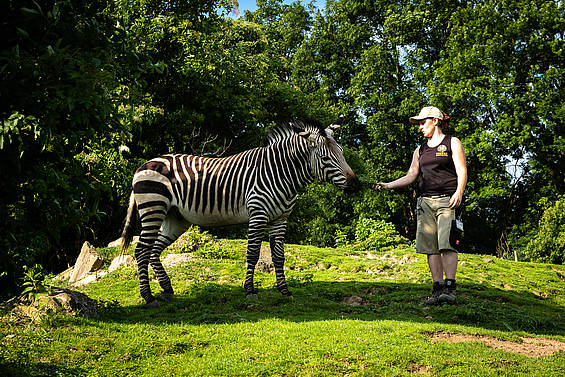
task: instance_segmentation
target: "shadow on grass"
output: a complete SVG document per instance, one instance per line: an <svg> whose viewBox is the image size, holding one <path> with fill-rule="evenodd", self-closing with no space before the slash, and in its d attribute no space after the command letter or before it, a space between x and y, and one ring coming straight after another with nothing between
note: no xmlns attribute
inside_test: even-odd
<svg viewBox="0 0 565 377"><path fill-rule="evenodd" d="M4 377L22 377L45 376L82 376L87 375L87 371L80 368L71 368L55 364L38 362L35 363L28 361L24 363L10 363L0 362L0 375Z"/></svg>
<svg viewBox="0 0 565 377"><path fill-rule="evenodd" d="M425 306L424 302L430 292L427 284L402 283L334 282L316 281L312 282L289 284L294 298L283 297L274 287L267 287L259 290L259 298L254 300L246 299L242 287L209 282L195 283L181 292L177 292L173 302L162 302L160 308L146 309L141 305L122 306L118 303L111 303L100 309L100 316L95 320L104 322L164 324L177 323L200 324L226 324L261 321L274 318L295 322L346 319L369 321L382 320L398 320L419 323L442 323L466 325L504 331L523 331L536 334L565 335L565 308L548 299L544 299L528 292L508 291L475 284L458 286L458 305Z"/></svg>

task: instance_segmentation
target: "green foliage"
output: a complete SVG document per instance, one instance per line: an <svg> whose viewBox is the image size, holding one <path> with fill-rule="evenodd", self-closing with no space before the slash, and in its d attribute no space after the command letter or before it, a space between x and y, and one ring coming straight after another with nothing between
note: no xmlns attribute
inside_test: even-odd
<svg viewBox="0 0 565 377"><path fill-rule="evenodd" d="M30 302L34 302L40 294L45 294L45 292L49 292L51 288L51 284L49 283L49 279L43 267L37 264L32 267L23 266L24 273L21 279L23 281L22 286L23 289L21 293Z"/></svg>
<svg viewBox="0 0 565 377"><path fill-rule="evenodd" d="M232 249L223 245L217 244L213 244L209 245L206 245L197 249L194 254L203 258L210 259L229 259L244 260L244 254L237 250Z"/></svg>
<svg viewBox="0 0 565 377"><path fill-rule="evenodd" d="M409 241L404 237L400 236L392 223L389 223L382 220L376 220L369 218L361 218L357 223L355 229L355 239L356 241L355 248L361 250L379 250L385 247L394 247L402 245L408 245Z"/></svg>
<svg viewBox="0 0 565 377"><path fill-rule="evenodd" d="M336 247L345 247L349 245L351 243L349 242L347 233L341 230L342 229L336 229L334 239Z"/></svg>
<svg viewBox="0 0 565 377"><path fill-rule="evenodd" d="M29 134L31 134L34 139L38 138L40 134L37 124L37 119L32 116L25 116L16 112L7 119L2 122L2 128L0 131L0 150L4 149L4 146L12 143L22 146L23 142L22 138ZM19 152L24 153L23 148Z"/></svg>
<svg viewBox="0 0 565 377"><path fill-rule="evenodd" d="M428 85L430 97L439 106L449 110L456 121L455 131L461 138L468 153L470 192L467 203L476 213L466 236L473 239L490 238L498 232L498 245L514 225L521 226L525 217L534 228L541 213L531 217L527 213L538 209L537 203L541 198L559 195L564 192L563 165L557 162L563 160L563 118L558 118L563 112L563 89L556 83L563 79L563 71L556 68L562 66L565 43L562 32L565 25L563 2L553 1L519 0L515 1L487 1L461 7L450 16L451 28L439 61L435 64L434 74Z"/></svg>
<svg viewBox="0 0 565 377"><path fill-rule="evenodd" d="M527 245L525 254L527 260L546 263L561 264L565 264L565 195L552 202L545 200L545 209L539 223L536 235L531 239Z"/></svg>
<svg viewBox="0 0 565 377"><path fill-rule="evenodd" d="M217 156L258 146L270 125L283 118L304 117L326 124L345 113L345 123L337 135L354 170L368 182L389 181L406 174L414 149L424 141L417 129L408 123L408 118L430 102L453 116L451 132L464 142L469 171L464 218L469 251L525 255L529 235L539 233L532 245L541 245L542 199L562 196L565 191L563 160L565 145L563 77L564 73L564 2L528 0L371 2L352 0L328 1L326 7L318 12L312 4L274 0L258 1L258 9L235 20L224 16L238 3L230 0L177 1L151 0L56 0L45 2L14 0L2 5L0 60L0 173L4 178L0 183L0 297L14 294L24 265L42 264L51 272L73 263L84 239L102 244L119 236L132 176L141 161L172 151ZM401 235L413 239L415 224L413 187L390 194L367 190L349 197L328 185L313 185L303 191L290 219L288 237L290 242L331 245L353 239L358 218L372 218L395 224ZM123 145L131 152L119 152Z"/></svg>
<svg viewBox="0 0 565 377"><path fill-rule="evenodd" d="M208 246L214 246L215 242L214 238L207 232L202 230L197 226L191 225L176 241L167 248L168 251L174 253L190 253L194 252L203 247Z"/></svg>
<svg viewBox="0 0 565 377"><path fill-rule="evenodd" d="M91 140L99 140L100 147L112 149L104 141L110 133L115 133L114 139L119 141L122 127L116 105L121 101L115 90L118 85L112 42L115 22L103 13L107 1L56 1L43 4L21 0L9 2L3 11L9 21L2 24L3 43L0 52L0 79L2 93L9 93L9 101L2 101L0 107L1 134L3 142L0 150L1 174L9 177L0 184L0 195L4 199L0 210L0 226L3 230L0 240L3 261L1 269L10 278L2 282L1 297L14 290L14 283L23 272L22 265L42 264L48 269L56 269L73 262L83 240L109 237L107 229L117 225L116 216L123 216L112 190L90 183L87 172L75 158Z"/></svg>
<svg viewBox="0 0 565 377"><path fill-rule="evenodd" d="M355 201L355 196L349 196L342 191L331 185L326 183L315 183L306 187L299 195L298 202L289 219L287 238L289 242L301 242L313 245L324 246L334 246L334 235L338 229L346 233L350 233L350 224L354 215L351 210L352 203Z"/></svg>

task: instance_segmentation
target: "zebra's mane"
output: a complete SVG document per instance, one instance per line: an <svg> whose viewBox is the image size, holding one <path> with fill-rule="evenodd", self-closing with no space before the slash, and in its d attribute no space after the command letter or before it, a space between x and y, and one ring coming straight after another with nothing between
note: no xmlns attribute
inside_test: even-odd
<svg viewBox="0 0 565 377"><path fill-rule="evenodd" d="M285 121L278 124L268 133L265 139L265 145L271 145L294 136L300 132L306 131L314 133L319 133L320 135L327 136L324 128L320 125L314 125L300 120L294 119L295 120Z"/></svg>

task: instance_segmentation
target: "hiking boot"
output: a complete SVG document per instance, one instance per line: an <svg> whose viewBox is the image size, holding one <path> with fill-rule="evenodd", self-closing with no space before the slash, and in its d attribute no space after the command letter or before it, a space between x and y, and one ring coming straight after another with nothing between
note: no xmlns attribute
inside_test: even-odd
<svg viewBox="0 0 565 377"><path fill-rule="evenodd" d="M439 299L440 303L455 304L456 302L456 289L455 280L447 279L446 279L445 283L445 287L442 293L440 294Z"/></svg>
<svg viewBox="0 0 565 377"><path fill-rule="evenodd" d="M444 282L442 281L437 281L433 283L433 287L432 296L428 298L425 302L426 305L438 305L441 303L440 298L444 291Z"/></svg>
<svg viewBox="0 0 565 377"><path fill-rule="evenodd" d="M438 298L440 303L455 304L456 302L456 290L445 289L445 290Z"/></svg>

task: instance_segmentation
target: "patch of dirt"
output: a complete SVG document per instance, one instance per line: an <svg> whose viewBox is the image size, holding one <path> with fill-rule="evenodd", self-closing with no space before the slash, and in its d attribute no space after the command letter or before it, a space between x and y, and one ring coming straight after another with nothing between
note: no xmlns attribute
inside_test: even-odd
<svg viewBox="0 0 565 377"><path fill-rule="evenodd" d="M367 288L361 289L360 288L359 293L365 296L373 296L376 294L386 294L390 292L390 288L386 287L372 286Z"/></svg>
<svg viewBox="0 0 565 377"><path fill-rule="evenodd" d="M162 264L166 267L170 267L178 265L187 261L193 260L196 258L190 253L181 253L177 254L169 254L165 256L161 259Z"/></svg>
<svg viewBox="0 0 565 377"><path fill-rule="evenodd" d="M515 341L503 340L492 337L479 335L462 334L446 332L427 333L433 344L434 342L443 341L455 343L460 342L480 342L490 347L508 352L522 354L531 357L543 357L548 356L560 351L565 351L565 342L544 338L521 338L521 341Z"/></svg>
<svg viewBox="0 0 565 377"><path fill-rule="evenodd" d="M552 267L552 269L556 274L559 278L561 280L565 282L565 276L562 271L557 270L556 268Z"/></svg>
<svg viewBox="0 0 565 377"><path fill-rule="evenodd" d="M416 374L419 375L423 375L427 376L431 375L431 367L427 365L422 365L414 363L410 363L408 369L408 370L412 375Z"/></svg>
<svg viewBox="0 0 565 377"><path fill-rule="evenodd" d="M272 261L272 259L270 247L266 246L267 245L262 245L260 249L260 254L259 259L256 266L256 270L262 272L267 273L271 273L274 269L274 265Z"/></svg>
<svg viewBox="0 0 565 377"><path fill-rule="evenodd" d="M397 257L393 255L389 254L375 255L371 253L367 253L366 258L366 259L373 260L378 260L383 261L390 262L395 265L403 265L409 263L410 263L416 260L417 259L409 255L405 255L401 257Z"/></svg>

